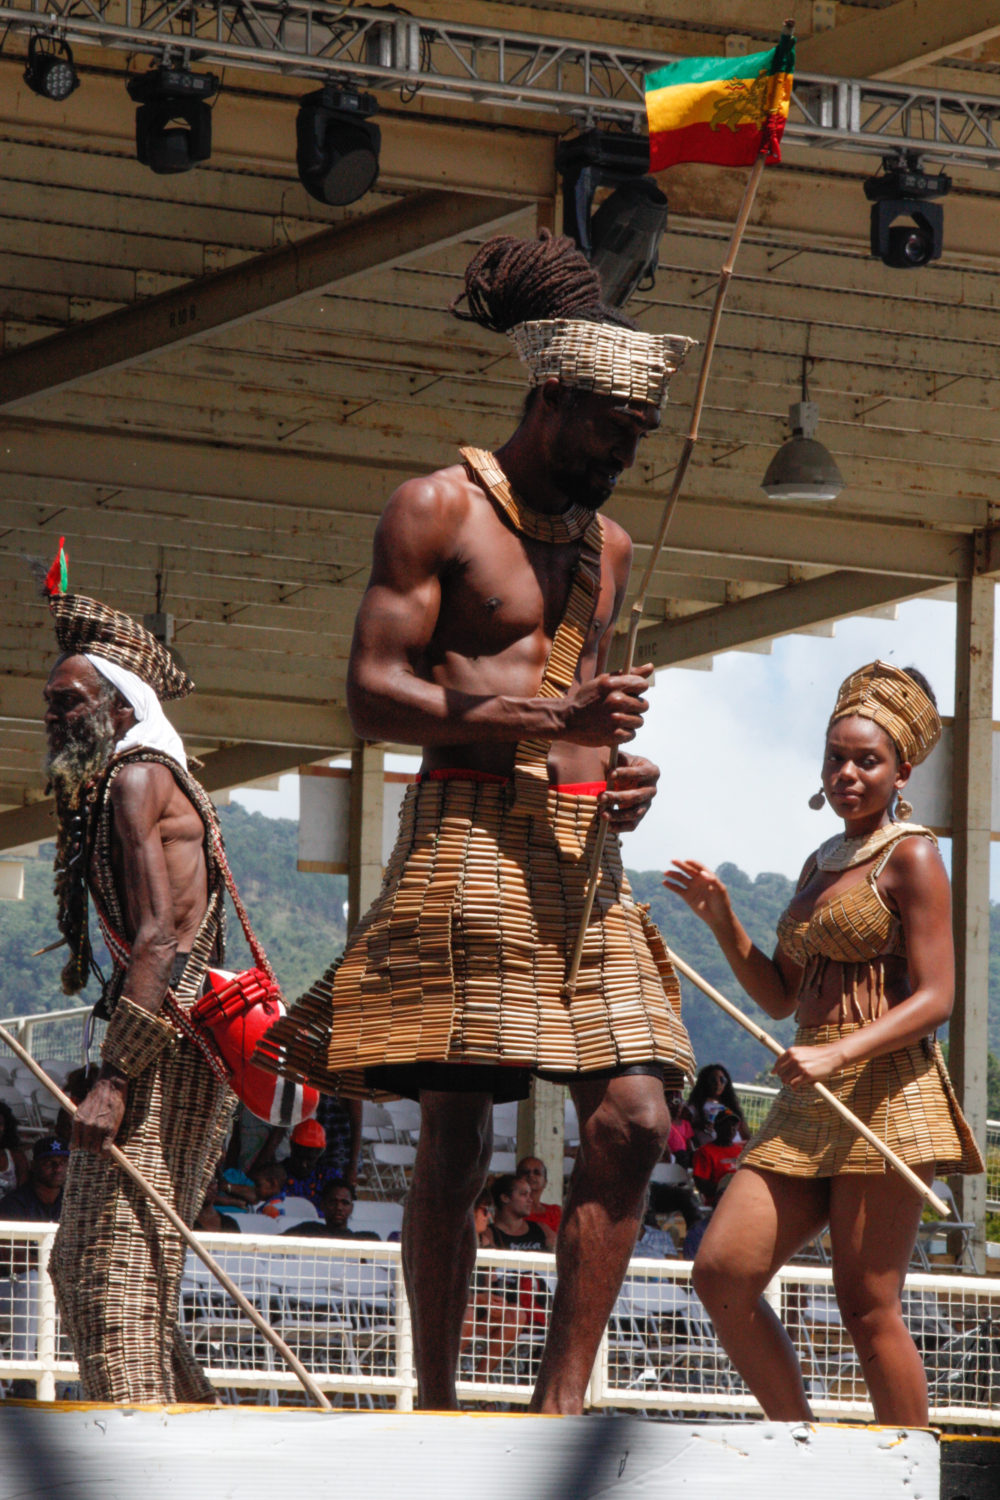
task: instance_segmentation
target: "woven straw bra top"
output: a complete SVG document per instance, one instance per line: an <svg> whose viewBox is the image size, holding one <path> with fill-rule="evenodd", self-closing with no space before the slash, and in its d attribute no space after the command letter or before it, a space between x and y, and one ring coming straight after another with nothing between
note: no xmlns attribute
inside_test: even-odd
<svg viewBox="0 0 1000 1500"><path fill-rule="evenodd" d="M876 1018L887 1009L884 980L884 960L906 957L905 939L899 918L888 908L877 889L877 880L900 839L889 845L866 876L846 890L818 904L807 919L795 918L788 907L777 922L777 940L781 951L804 968L798 998L820 989L830 962L842 966L841 997L841 1021L865 1022ZM800 890L812 879L818 867L812 855L800 881ZM870 1005L866 1015L859 1003L859 985L869 993Z"/></svg>

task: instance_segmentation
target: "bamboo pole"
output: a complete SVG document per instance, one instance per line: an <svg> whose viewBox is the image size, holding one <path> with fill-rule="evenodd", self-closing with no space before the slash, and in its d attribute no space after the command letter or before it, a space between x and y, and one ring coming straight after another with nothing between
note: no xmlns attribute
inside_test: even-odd
<svg viewBox="0 0 1000 1500"><path fill-rule="evenodd" d="M710 370L726 296L737 256L764 170L765 158L762 153L756 159L747 182L718 281L685 443L675 470L658 529L631 610L623 672L629 673L634 665L638 633L655 567L664 546L698 437ZM564 984L564 996L570 1000L575 992L585 939L600 878L600 870L607 834L608 822L602 818L597 824L582 912ZM608 779L618 763L617 746L612 746L608 761Z"/></svg>
<svg viewBox="0 0 1000 1500"><path fill-rule="evenodd" d="M108 1154L165 1216L177 1232L234 1300L242 1311L287 1364L300 1381L307 1393L322 1409L333 1410L332 1404L312 1376L289 1347L253 1305L229 1275L201 1243L171 1205L116 1145L110 1144ZM76 1115L77 1106L55 1083L21 1044L7 1029L0 1025L0 1039L34 1074L39 1081L70 1115Z"/></svg>
<svg viewBox="0 0 1000 1500"><path fill-rule="evenodd" d="M950 1209L885 1142L851 1111L821 1082L813 1081L810 1086L885 1159L943 1219L949 1217ZM778 1057L788 1050L749 1017L741 1011L667 946L667 956L676 969L694 984L729 1016Z"/></svg>

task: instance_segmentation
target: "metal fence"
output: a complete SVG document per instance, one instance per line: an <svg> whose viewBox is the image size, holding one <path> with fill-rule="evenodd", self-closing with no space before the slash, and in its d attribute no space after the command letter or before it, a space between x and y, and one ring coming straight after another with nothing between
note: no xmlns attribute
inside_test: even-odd
<svg viewBox="0 0 1000 1500"><path fill-rule="evenodd" d="M206 1233L204 1242L340 1405L411 1408L415 1389L411 1336L397 1244ZM590 1407L660 1414L758 1415L757 1406L720 1348L704 1308L690 1288L690 1263L635 1259L632 1263L597 1359L587 1396ZM914 1273L907 1281L904 1312L927 1367L933 1423L979 1428L1000 1426L1000 1280ZM530 1396L546 1331L554 1278L552 1255L493 1250L479 1254L459 1369L462 1404L524 1405ZM0 1380L37 1380L40 1399L52 1400L60 1383L76 1379L46 1269L55 1226L0 1225ZM196 1258L189 1258L180 1299L183 1328L213 1382L231 1401L299 1402L301 1387ZM799 1351L814 1411L820 1417L871 1416L857 1359L839 1318L828 1267L789 1266L774 1279L767 1293Z"/></svg>

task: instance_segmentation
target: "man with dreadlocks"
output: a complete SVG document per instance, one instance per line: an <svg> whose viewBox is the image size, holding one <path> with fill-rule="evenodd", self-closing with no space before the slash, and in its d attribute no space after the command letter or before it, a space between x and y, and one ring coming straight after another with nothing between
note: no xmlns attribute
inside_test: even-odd
<svg viewBox="0 0 1000 1500"><path fill-rule="evenodd" d="M408 794L381 894L352 935L344 956L268 1034L265 1051L278 1069L328 1090L394 1092L421 1099L421 1131L402 1235L421 1406L454 1407L455 1373L475 1248L473 1209L489 1168L493 1102L527 1096L531 1073L568 1083L580 1120L580 1145L557 1244L558 1284L533 1404L537 1410L579 1412L595 1355L639 1230L649 1174L662 1153L670 1124L663 1091L694 1067L679 1013L679 989L660 940L632 899L615 838L608 840L577 986L566 993L566 965L580 921L593 839L602 816L616 834L636 826L652 797L656 768L624 754L608 784L609 749L629 742L641 726L651 666L620 675L606 671L612 629L627 585L632 543L619 525L598 515L643 438L660 424L659 408L688 340L643 333L601 306L597 275L569 239L500 237L485 244L465 274L471 318L509 336L530 373L531 387L517 431L494 453L464 447L457 465L403 484L388 502L376 534L372 575L357 620L348 676L348 702L359 737L423 745L421 781Z"/></svg>
<svg viewBox="0 0 1000 1500"><path fill-rule="evenodd" d="M198 1045L186 1014L221 943L224 853L212 803L189 773L181 739L163 714L160 700L184 697L194 686L160 643L130 617L83 596L53 591L49 599L61 653L44 689L48 779L55 794L58 825L56 873L59 925L71 954L63 972L63 989L73 995L86 984L92 965L87 928L88 890L93 899L114 965L98 1010L109 1018L99 1076L76 1114L63 1210L50 1264L64 1323L78 1360L84 1396L91 1400L134 1403L209 1402L216 1398L177 1325L177 1305L184 1258L183 1242L167 1220L111 1160L104 1148L114 1140L188 1224L193 1222L217 1161L234 1102L222 1069Z"/></svg>

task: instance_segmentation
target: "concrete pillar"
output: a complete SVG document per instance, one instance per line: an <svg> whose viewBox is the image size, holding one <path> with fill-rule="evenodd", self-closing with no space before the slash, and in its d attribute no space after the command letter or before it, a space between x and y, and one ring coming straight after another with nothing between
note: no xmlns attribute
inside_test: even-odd
<svg viewBox="0 0 1000 1500"><path fill-rule="evenodd" d="M349 839L348 899L348 931L352 930L377 895L381 885L383 870L382 856L384 781L384 750L383 746L364 743L352 752Z"/></svg>
<svg viewBox="0 0 1000 1500"><path fill-rule="evenodd" d="M534 1078L530 1097L520 1102L518 1109L517 1134L517 1155L519 1160L528 1155L535 1156L544 1162L548 1175L548 1182L544 1198L546 1202L562 1203L563 1193L564 1121L565 1090L562 1085Z"/></svg>
<svg viewBox="0 0 1000 1500"><path fill-rule="evenodd" d="M975 578L957 585L952 874L956 963L956 1001L949 1031L949 1066L960 1102L978 1142L985 1148L987 1112L988 1009L989 988L989 889L992 806L992 693L995 616L995 586L993 578ZM975 1222L974 1253L981 1270L985 1263L986 1176L955 1178L953 1183L961 1219Z"/></svg>

